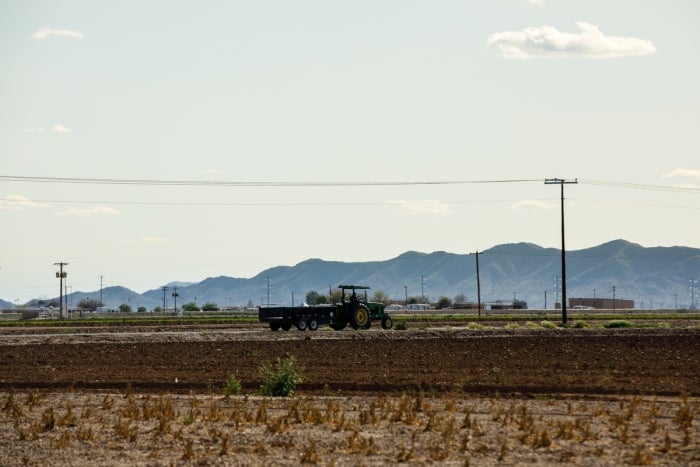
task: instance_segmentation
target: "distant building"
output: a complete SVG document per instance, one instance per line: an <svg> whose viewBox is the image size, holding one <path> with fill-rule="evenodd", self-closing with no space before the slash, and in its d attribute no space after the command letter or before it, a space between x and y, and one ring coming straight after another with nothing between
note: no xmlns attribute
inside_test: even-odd
<svg viewBox="0 0 700 467"><path fill-rule="evenodd" d="M619 309L623 310L628 309L635 309L634 300L603 298L569 298L569 308L573 309L579 307L578 309Z"/></svg>
<svg viewBox="0 0 700 467"><path fill-rule="evenodd" d="M488 302L487 304L491 310L518 309L528 309L526 301L518 300L512 301L502 301Z"/></svg>

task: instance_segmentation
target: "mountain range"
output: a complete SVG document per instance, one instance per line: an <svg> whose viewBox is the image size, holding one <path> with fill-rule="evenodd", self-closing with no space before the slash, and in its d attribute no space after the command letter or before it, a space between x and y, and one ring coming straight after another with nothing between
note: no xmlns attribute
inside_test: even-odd
<svg viewBox="0 0 700 467"><path fill-rule="evenodd" d="M221 307L272 304L284 305L301 304L309 290L325 294L340 284L369 285L372 289L369 293L380 290L397 302L403 302L406 297L424 297L433 303L443 296L453 300L458 296L474 303L477 299L476 254L455 254L442 251L427 253L410 251L390 260L365 262L346 262L309 259L293 266L279 266L268 269L251 278L211 277L197 283L170 283L140 294L123 287L107 287L100 292L105 306L116 308L126 302L135 310L141 305L150 310L166 301L166 307L173 308L173 293L176 289L178 307L191 301L201 305L211 301ZM700 249L687 247L646 247L623 240L615 240L595 247L566 252L567 298L613 298L635 300L635 308L687 308L700 302L692 280L700 278ZM501 244L478 254L482 302L523 300L533 309L552 308L561 293L561 251L555 248L544 248L530 243ZM98 290L90 292L75 292L69 295L68 302L74 305L84 298L100 299Z"/></svg>

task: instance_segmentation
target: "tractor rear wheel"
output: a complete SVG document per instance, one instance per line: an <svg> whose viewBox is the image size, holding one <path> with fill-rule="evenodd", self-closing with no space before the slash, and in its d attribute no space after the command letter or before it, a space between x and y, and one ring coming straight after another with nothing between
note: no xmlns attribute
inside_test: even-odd
<svg viewBox="0 0 700 467"><path fill-rule="evenodd" d="M368 325L370 321L369 310L364 304L360 304L358 308L352 313L351 320L351 324L354 329L364 328Z"/></svg>

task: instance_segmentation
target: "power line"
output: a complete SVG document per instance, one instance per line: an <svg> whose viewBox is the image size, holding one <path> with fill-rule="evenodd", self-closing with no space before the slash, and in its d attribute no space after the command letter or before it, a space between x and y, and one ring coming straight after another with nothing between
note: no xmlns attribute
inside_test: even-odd
<svg viewBox="0 0 700 467"><path fill-rule="evenodd" d="M583 184L619 188L642 190L665 191L695 193L700 193L700 188L683 186L661 185L656 185L615 181L578 179L579 183Z"/></svg>
<svg viewBox="0 0 700 467"><path fill-rule="evenodd" d="M413 181L356 181L352 182L344 181L239 181L193 180L172 180L138 179L94 178L66 177L24 176L0 175L0 181L19 182L78 184L142 185L147 186L208 186L231 187L318 187L361 186L403 186L436 185L490 184L535 182L541 179L495 179L473 180Z"/></svg>

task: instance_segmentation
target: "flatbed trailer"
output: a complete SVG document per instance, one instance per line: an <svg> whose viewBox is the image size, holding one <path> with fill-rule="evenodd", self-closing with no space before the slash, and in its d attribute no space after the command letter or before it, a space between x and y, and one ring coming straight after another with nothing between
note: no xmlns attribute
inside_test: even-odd
<svg viewBox="0 0 700 467"><path fill-rule="evenodd" d="M259 307L259 320L262 322L268 322L271 330L276 331L280 329L287 331L291 329L292 326L296 326L298 330L303 331L307 329L314 331L318 329L319 325L330 324L334 322L334 313L338 311L336 305L329 305L325 306L291 307Z"/></svg>
<svg viewBox="0 0 700 467"><path fill-rule="evenodd" d="M341 285L341 302L329 305L290 307L259 307L259 322L267 322L272 331L282 330L286 331L290 330L292 326L296 326L299 331L309 330L314 331L321 325L328 325L335 330L343 330L348 324L354 329L368 329L373 321L381 321L382 329L391 329L393 322L390 316L385 313L385 305L377 302L370 302L365 299L361 300L356 296L355 289L370 289L365 286ZM352 294L346 299L345 290L352 290Z"/></svg>

